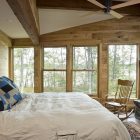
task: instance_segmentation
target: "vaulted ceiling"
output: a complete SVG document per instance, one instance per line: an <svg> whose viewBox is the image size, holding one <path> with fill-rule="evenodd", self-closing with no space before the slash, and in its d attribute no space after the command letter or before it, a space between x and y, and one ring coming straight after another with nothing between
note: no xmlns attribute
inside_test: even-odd
<svg viewBox="0 0 140 140"><path fill-rule="evenodd" d="M93 4L92 4L86 0L37 0L37 7L40 8L57 9L65 9L70 10L75 9L73 10L78 10L97 11L102 9L97 6ZM130 6L117 9L116 11L120 13L127 14L136 15L140 15L139 8L140 10L140 4L138 4ZM113 0L112 3L112 5L114 5L122 3L126 1L129 1L127 0ZM104 4L104 0L97 0L101 3Z"/></svg>
<svg viewBox="0 0 140 140"><path fill-rule="evenodd" d="M0 0L0 30L1 30L6 33L9 37L14 38L25 38L30 37L34 44L38 44L39 42L39 35L42 34L54 32L64 29L81 25L85 24L94 23L100 21L115 18L110 15L99 11L103 10L102 9L86 0L32 0ZM115 11L120 13L126 16L126 15L130 15L135 17L134 20L138 15L140 18L140 11L139 13L140 4L136 4L134 5L125 7L117 9ZM122 3L128 0L113 0L112 6L113 5L114 5ZM98 0L99 2L103 4L104 0ZM38 18L39 15L39 20Z"/></svg>

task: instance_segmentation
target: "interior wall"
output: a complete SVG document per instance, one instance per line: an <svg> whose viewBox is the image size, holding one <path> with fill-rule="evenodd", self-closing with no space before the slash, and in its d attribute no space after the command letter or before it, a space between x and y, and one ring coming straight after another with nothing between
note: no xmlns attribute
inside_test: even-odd
<svg viewBox="0 0 140 140"><path fill-rule="evenodd" d="M71 28L52 33L48 34L41 35L40 40L42 44L42 46L48 46L67 45L73 46L73 44L80 44L87 45L90 43L96 44L100 44L99 61L99 82L98 84L99 88L99 92L98 96L103 99L108 93L108 45L111 44L140 44L140 18L138 17L128 17L123 17L125 18L118 20L119 19L114 19L86 25ZM139 78L138 76L137 82L138 84L139 82ZM139 75L140 71L138 71L138 75ZM138 94L140 94L139 91Z"/></svg>
<svg viewBox="0 0 140 140"><path fill-rule="evenodd" d="M92 44L90 45L96 44L100 46L99 57L99 81L98 86L99 92L98 97L103 98L104 98L107 93L108 95L108 45L111 44L140 44L140 18L138 17L129 17L129 16L119 20L117 19L109 20L96 23L89 24L71 28L59 31L53 33L45 34L40 36L40 41L41 43L39 47L38 45L38 51L36 51L36 56L35 60L37 60L39 65L35 65L35 71L37 74L35 76L37 80L35 86L36 87L40 86L44 83L42 83L42 78L38 75L42 75L42 70L37 67L41 64L40 54L42 47L52 46L67 46L71 47L74 45L85 45ZM14 40L13 41L13 45L16 47L23 46L28 46L28 44L31 44L31 40L30 42L29 39L16 39ZM41 92L41 90L37 88L36 88L35 92ZM140 96L140 88L138 88L138 93ZM140 68L138 71L138 76L140 72ZM138 83L140 83L139 80L139 76L138 79ZM138 63L140 64L140 59Z"/></svg>
<svg viewBox="0 0 140 140"><path fill-rule="evenodd" d="M4 46L5 45L0 44L0 76L8 76L8 47Z"/></svg>

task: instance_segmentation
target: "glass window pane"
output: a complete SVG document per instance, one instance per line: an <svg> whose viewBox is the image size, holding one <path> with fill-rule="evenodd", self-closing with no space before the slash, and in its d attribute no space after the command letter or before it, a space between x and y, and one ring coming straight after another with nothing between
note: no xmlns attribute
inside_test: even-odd
<svg viewBox="0 0 140 140"><path fill-rule="evenodd" d="M98 48L96 47L89 46L85 47L77 46L78 47L73 47L73 70L81 70L79 71L73 71L73 91L86 92L84 93L93 94L97 94L97 80L98 62ZM92 71L85 71L87 70L94 70Z"/></svg>
<svg viewBox="0 0 140 140"><path fill-rule="evenodd" d="M33 92L34 90L34 49L32 48L14 48L14 81L21 91L22 92Z"/></svg>
<svg viewBox="0 0 140 140"><path fill-rule="evenodd" d="M82 92L84 92L90 94L97 94L97 76L96 72L91 72L84 71L80 72L73 72L73 91Z"/></svg>
<svg viewBox="0 0 140 140"><path fill-rule="evenodd" d="M110 95L114 95L116 90L117 82L118 79L122 79L131 80L135 81L135 83L133 89L132 96L130 97L136 97L136 69L137 53L137 46L135 45L110 45L109 48L109 93Z"/></svg>
<svg viewBox="0 0 140 140"><path fill-rule="evenodd" d="M44 48L44 69L66 69L66 48Z"/></svg>
<svg viewBox="0 0 140 140"><path fill-rule="evenodd" d="M97 47L74 47L73 50L73 69L97 69L97 56L98 58L97 51Z"/></svg>
<svg viewBox="0 0 140 140"><path fill-rule="evenodd" d="M66 91L66 72L64 71L44 71L44 91L49 92L57 92Z"/></svg>

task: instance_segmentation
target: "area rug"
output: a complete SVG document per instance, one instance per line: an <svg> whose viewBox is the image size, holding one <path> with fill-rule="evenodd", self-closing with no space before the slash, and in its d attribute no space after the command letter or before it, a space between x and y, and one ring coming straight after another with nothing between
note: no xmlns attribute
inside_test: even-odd
<svg viewBox="0 0 140 140"><path fill-rule="evenodd" d="M135 122L123 122L127 129L130 134L131 138L131 140L140 140L140 124L136 124Z"/></svg>

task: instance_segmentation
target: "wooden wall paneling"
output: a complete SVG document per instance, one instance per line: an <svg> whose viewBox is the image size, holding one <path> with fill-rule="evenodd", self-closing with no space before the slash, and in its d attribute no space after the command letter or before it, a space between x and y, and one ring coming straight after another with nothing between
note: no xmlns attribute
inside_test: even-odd
<svg viewBox="0 0 140 140"><path fill-rule="evenodd" d="M97 45L102 42L101 41L101 40L86 39L81 39L77 40L66 40L52 41L46 42L48 41L40 43L46 47L50 47L51 45L51 47L64 46L67 44L70 45L68 44L82 45L89 44L90 45L94 45L92 44Z"/></svg>
<svg viewBox="0 0 140 140"><path fill-rule="evenodd" d="M71 92L72 90L72 86L73 80L72 82L73 76L72 70L73 68L73 64L72 66L73 62L73 47L69 44L67 44L67 63L66 70L67 68L66 73L66 82L67 80L66 85L66 90L67 92Z"/></svg>
<svg viewBox="0 0 140 140"><path fill-rule="evenodd" d="M71 41L77 40L88 39L92 39L92 34L90 33L91 34L88 33L86 34L63 34L53 35L49 35L45 34L47 35L42 35L40 36L40 40L41 42L54 41L68 40Z"/></svg>
<svg viewBox="0 0 140 140"><path fill-rule="evenodd" d="M13 80L14 80L14 49L15 48L11 47L9 49L9 55L8 53L9 58L9 62L8 63L9 65L8 64L9 67L9 78Z"/></svg>
<svg viewBox="0 0 140 140"><path fill-rule="evenodd" d="M138 17L127 16L119 20L114 19L106 21L84 25L63 30L52 33L41 35L40 38L41 45L42 45L46 47L66 46L64 45L72 46L69 44L79 45L92 44L90 45L96 44L100 44L99 51L99 79L98 83L99 87L98 86L99 92L99 98L104 98L105 94L109 93L108 92L108 45L106 44L136 44L136 43L140 44L140 18ZM15 39L13 44L21 45L22 41ZM72 85L67 85L67 91L71 91ZM27 39L25 43L24 41L23 43L28 44L30 43ZM140 97L140 88L139 89L139 99ZM69 70L68 74L69 72L70 74L70 68ZM67 75L67 79L68 77L70 75ZM140 70L137 71L140 73ZM139 86L140 86L140 82L139 81ZM139 70L140 68L140 66L139 65ZM66 51L71 51L69 50L68 50ZM38 61L38 59L35 60ZM40 72L39 72L37 73L42 73ZM70 61L69 64L70 66ZM140 64L140 60L139 63Z"/></svg>
<svg viewBox="0 0 140 140"><path fill-rule="evenodd" d="M15 39L12 39L12 46L14 46L14 48L20 48L21 47L23 48L26 47L24 48L28 47L32 46L30 47L34 46L31 40L32 39L26 38L19 38Z"/></svg>
<svg viewBox="0 0 140 140"><path fill-rule="evenodd" d="M7 47L12 47L12 40L4 33L0 30L0 43Z"/></svg>
<svg viewBox="0 0 140 140"><path fill-rule="evenodd" d="M43 69L42 71L43 63L43 50L41 46L35 46L34 49L34 91L35 93L39 93L43 92Z"/></svg>
<svg viewBox="0 0 140 140"><path fill-rule="evenodd" d="M40 41L45 43L47 44L49 42L55 42L55 44L58 42L69 42L69 43L73 42L80 41L80 40L84 42L84 41L86 42L87 40L91 40L96 42L109 43L121 43L128 44L132 43L137 44L135 43L140 43L139 36L140 36L140 32L130 33L125 32L107 33L101 32L103 33L96 33L88 34L88 36L80 34L76 34L76 37L75 34L71 35L72 34L64 34L58 35L60 34L55 35L41 36Z"/></svg>

